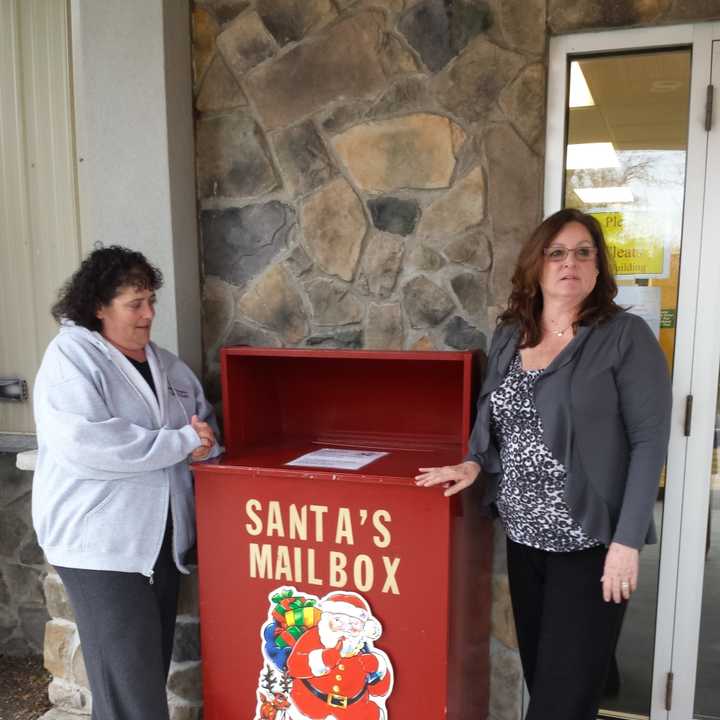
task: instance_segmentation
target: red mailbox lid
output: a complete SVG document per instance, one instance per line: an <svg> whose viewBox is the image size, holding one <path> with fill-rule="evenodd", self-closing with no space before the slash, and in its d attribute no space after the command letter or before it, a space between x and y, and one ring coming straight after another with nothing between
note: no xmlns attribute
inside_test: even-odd
<svg viewBox="0 0 720 720"><path fill-rule="evenodd" d="M271 474L276 478L286 474L295 478L335 481L350 480L358 482L411 485L419 467L429 467L456 463L461 449L457 444L443 449L422 450L390 448L378 445L387 455L371 462L359 470L333 469L287 465L290 461L307 453L329 446L297 441L288 441L280 445L256 446L225 454L219 461L194 466L195 472L202 472L206 469L214 473L243 471L247 475L261 476ZM343 448L351 447L348 442Z"/></svg>

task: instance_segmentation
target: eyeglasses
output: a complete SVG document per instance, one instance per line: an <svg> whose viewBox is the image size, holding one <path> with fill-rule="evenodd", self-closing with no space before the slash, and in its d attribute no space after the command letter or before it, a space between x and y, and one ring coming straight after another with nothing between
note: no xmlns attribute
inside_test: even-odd
<svg viewBox="0 0 720 720"><path fill-rule="evenodd" d="M560 245L553 245L544 249L544 254L549 262L561 262L565 261L569 253L573 253L577 261L584 262L593 260L597 254L597 248L594 246L580 246L573 249Z"/></svg>

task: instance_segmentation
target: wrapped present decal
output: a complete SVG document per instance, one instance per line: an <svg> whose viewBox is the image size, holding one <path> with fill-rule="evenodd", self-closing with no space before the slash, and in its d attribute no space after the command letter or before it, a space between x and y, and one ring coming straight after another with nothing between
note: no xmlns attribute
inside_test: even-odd
<svg viewBox="0 0 720 720"><path fill-rule="evenodd" d="M295 626L301 626L308 628L316 625L320 618L321 613L318 608L311 606L305 606L307 607L289 609L285 615L285 621L288 627Z"/></svg>
<svg viewBox="0 0 720 720"><path fill-rule="evenodd" d="M314 626L318 621L320 616L320 612L315 606L317 601L312 598L308 598L304 596L296 596L292 595L292 591L285 591L272 596L271 601L275 604L272 612L272 616L274 620L284 627L293 625L302 626L306 628Z"/></svg>
<svg viewBox="0 0 720 720"><path fill-rule="evenodd" d="M297 639L305 632L305 628L297 626L292 626L280 631L274 638L275 645L280 648L288 647L292 647Z"/></svg>

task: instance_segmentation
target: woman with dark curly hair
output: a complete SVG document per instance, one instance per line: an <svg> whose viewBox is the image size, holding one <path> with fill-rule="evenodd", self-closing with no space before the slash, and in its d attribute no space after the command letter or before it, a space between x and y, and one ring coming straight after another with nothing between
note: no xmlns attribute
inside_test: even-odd
<svg viewBox="0 0 720 720"><path fill-rule="evenodd" d="M180 573L187 573L184 556L194 543L194 500L188 463L219 455L214 415L193 372L178 358L150 341L157 291L162 285L162 274L139 253L116 246L94 250L62 289L52 312L62 327L48 347L36 379L34 401L38 446L38 461L33 484L33 521L40 544L65 585L77 620L93 701L92 718L100 720L160 720L169 718L165 686L171 658Z"/></svg>
<svg viewBox="0 0 720 720"><path fill-rule="evenodd" d="M498 512L507 536L508 572L520 653L531 702L525 720L595 720L627 601L637 586L640 548L657 540L652 514L669 436L671 396L667 365L658 343L645 321L614 304L617 289L601 228L594 217L570 208L550 215L535 231L520 251L507 310L501 316L489 350L487 373L479 395L476 420L466 461L454 466L419 469L418 486L443 486L449 496L473 484L482 471L484 502Z"/></svg>

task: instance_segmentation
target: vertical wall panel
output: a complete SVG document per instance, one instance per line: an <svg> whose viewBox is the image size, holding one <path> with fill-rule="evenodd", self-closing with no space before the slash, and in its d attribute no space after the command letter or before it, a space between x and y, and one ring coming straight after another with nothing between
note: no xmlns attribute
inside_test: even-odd
<svg viewBox="0 0 720 720"><path fill-rule="evenodd" d="M28 359L36 356L34 332L27 333L27 327L34 317L29 264L30 228L26 171L26 150L21 89L22 77L19 38L19 0L0 0L0 166L2 175L0 182L0 375L27 375ZM29 406L0 403L0 431L27 431L32 427Z"/></svg>
<svg viewBox="0 0 720 720"><path fill-rule="evenodd" d="M44 348L56 331L48 310L58 287L77 265L80 257L77 215L77 201L68 43L67 4L65 0L0 0L0 293L0 375L20 375L31 382L38 367ZM19 405L0 403L0 432L31 432L33 428L30 403Z"/></svg>

